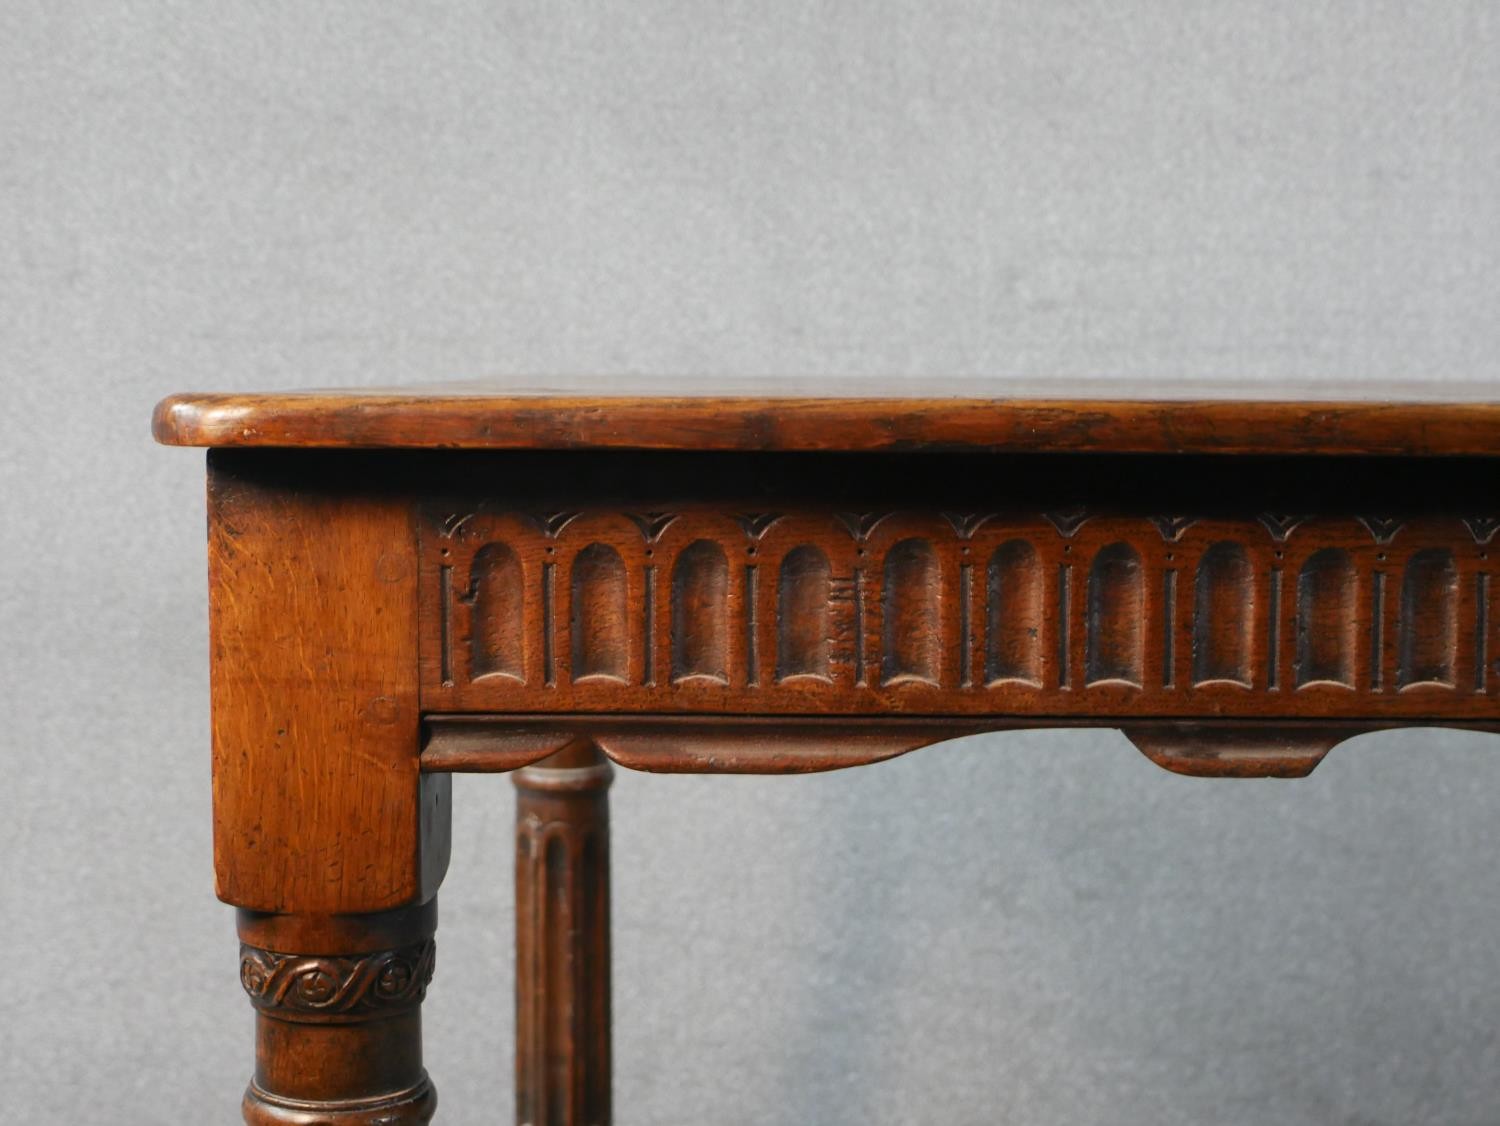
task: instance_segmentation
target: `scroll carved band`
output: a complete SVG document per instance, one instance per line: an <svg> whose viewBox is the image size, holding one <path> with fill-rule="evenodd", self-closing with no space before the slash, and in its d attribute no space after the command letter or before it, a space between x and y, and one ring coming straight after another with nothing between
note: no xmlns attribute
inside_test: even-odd
<svg viewBox="0 0 1500 1126"><path fill-rule="evenodd" d="M253 1005L262 1012L287 1020L320 1021L359 1020L421 1004L435 969L435 942L431 938L410 946L352 957L296 955L277 953L241 944L240 980Z"/></svg>

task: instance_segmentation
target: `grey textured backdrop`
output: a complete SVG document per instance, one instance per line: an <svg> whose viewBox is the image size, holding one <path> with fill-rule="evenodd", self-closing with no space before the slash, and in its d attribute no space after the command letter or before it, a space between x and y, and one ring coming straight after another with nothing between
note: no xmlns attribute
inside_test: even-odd
<svg viewBox="0 0 1500 1126"><path fill-rule="evenodd" d="M40 1123L229 1123L250 1062L250 1011L236 984L231 912L211 899L201 456L149 445L148 410L168 390L453 379L495 372L959 373L1496 379L1500 372L1500 20L1494 3L1220 2L717 3L556 0L547 4L8 0L0 6L0 208L1 726L0 1093L7 1115ZM622 1124L1036 1124L1293 1126L1500 1123L1500 754L1479 736L1422 733L1361 739L1303 783L1205 783L1161 774L1112 733L975 738L863 771L787 781L621 777L617 784L617 1118ZM448 1123L488 1122L510 1098L509 784L502 778L460 779L427 1050Z"/></svg>

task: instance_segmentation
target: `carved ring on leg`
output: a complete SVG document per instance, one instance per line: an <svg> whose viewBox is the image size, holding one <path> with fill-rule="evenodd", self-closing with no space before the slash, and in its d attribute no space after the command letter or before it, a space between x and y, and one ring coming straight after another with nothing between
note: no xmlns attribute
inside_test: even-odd
<svg viewBox="0 0 1500 1126"><path fill-rule="evenodd" d="M435 967L435 910L430 906L372 917L362 926L358 919L321 920L241 915L241 947L240 978L257 1015L257 1065L241 1108L250 1126L417 1126L431 1121L438 1099L421 1061L420 1005ZM341 947L347 952L335 954L286 953L257 944L292 945L291 938L318 948ZM348 950L393 941L401 944Z"/></svg>
<svg viewBox="0 0 1500 1126"><path fill-rule="evenodd" d="M243 1111L246 1122L256 1126L276 1124L280 1126L391 1126L431 1122L436 1107L436 1093L429 1079L424 1076L421 1082L409 1090L369 1100L344 1100L331 1109L327 1102L305 1102L267 1094L252 1081L244 1096Z"/></svg>

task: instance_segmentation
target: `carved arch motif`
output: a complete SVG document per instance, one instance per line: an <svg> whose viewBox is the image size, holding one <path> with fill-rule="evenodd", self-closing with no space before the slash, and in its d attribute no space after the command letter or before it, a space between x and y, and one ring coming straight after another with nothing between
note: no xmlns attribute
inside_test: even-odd
<svg viewBox="0 0 1500 1126"><path fill-rule="evenodd" d="M723 548L713 541L700 539L686 547L677 559L672 575L672 675L675 682L687 682L700 679L727 685L729 662L729 568Z"/></svg>
<svg viewBox="0 0 1500 1126"><path fill-rule="evenodd" d="M1397 668L1398 688L1405 689L1420 685L1455 686L1459 576L1453 553L1448 549L1431 548L1416 552L1406 564L1402 583Z"/></svg>
<svg viewBox="0 0 1500 1126"><path fill-rule="evenodd" d="M570 589L571 672L574 682L601 680L625 683L629 678L630 659L628 581L625 565L618 551L606 544L596 543L583 549L572 562Z"/></svg>
<svg viewBox="0 0 1500 1126"><path fill-rule="evenodd" d="M494 676L525 682L525 604L524 571L520 560L506 543L488 543L475 554L471 569L473 590L470 647L471 676L476 680Z"/></svg>
<svg viewBox="0 0 1500 1126"><path fill-rule="evenodd" d="M813 545L801 545L790 551L782 561L778 580L776 677L779 683L806 677L831 684L832 580L830 563L825 553Z"/></svg>
<svg viewBox="0 0 1500 1126"><path fill-rule="evenodd" d="M975 715L1136 719L1254 718L1307 711L1296 692L1312 693L1321 716L1351 721L1447 717L1500 725L1500 693L1493 691L1500 648L1494 571L1468 520L1448 515L1407 517L1391 544L1382 544L1352 515L1263 522L1253 514L1175 519L1166 532L1146 515L1097 514L1066 538L1041 513L889 511L857 520L838 509L792 509L769 521L753 508L677 508L670 523L654 514L644 533L623 509L556 505L568 519L533 520L520 511L482 508L456 517L451 500L419 527L423 707L433 712L555 713L559 711L779 716L823 708L828 716Z"/></svg>
<svg viewBox="0 0 1500 1126"><path fill-rule="evenodd" d="M1297 582L1297 616L1295 682L1299 688L1319 684L1353 688L1358 632L1357 594L1358 579L1349 553L1341 548L1324 548L1312 554L1302 566Z"/></svg>
<svg viewBox="0 0 1500 1126"><path fill-rule="evenodd" d="M896 543L885 557L882 611L882 650L881 683L887 685L915 682L936 685L940 683L943 652L941 609L940 565L931 543L925 539L911 538Z"/></svg>
<svg viewBox="0 0 1500 1126"><path fill-rule="evenodd" d="M1145 644L1145 601L1143 572L1139 554L1128 543L1116 542L1101 548L1094 558L1088 576L1086 615L1086 683L1095 684L1112 682L1142 687Z"/></svg>
<svg viewBox="0 0 1500 1126"><path fill-rule="evenodd" d="M1043 570L1035 548L1025 539L1012 539L997 547L990 558L986 572L985 682L990 685L1011 681L1034 686L1041 685L1041 671L1044 598Z"/></svg>
<svg viewBox="0 0 1500 1126"><path fill-rule="evenodd" d="M1228 683L1252 687L1251 658L1255 624L1255 584L1253 570L1243 546L1233 541L1220 541L1210 546L1200 558L1195 576L1192 661L1194 684Z"/></svg>

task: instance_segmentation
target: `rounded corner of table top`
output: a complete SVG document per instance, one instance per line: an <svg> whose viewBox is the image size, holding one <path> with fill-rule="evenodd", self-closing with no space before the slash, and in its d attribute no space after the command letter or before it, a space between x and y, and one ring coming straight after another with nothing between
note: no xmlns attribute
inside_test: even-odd
<svg viewBox="0 0 1500 1126"><path fill-rule="evenodd" d="M159 401L153 409L151 427L153 439L159 444L169 446L202 446L215 444L205 440L208 436L202 423L202 406L205 399L211 397L185 393L176 393L168 396Z"/></svg>
<svg viewBox="0 0 1500 1126"><path fill-rule="evenodd" d="M609 384L518 390L507 387L283 392L254 394L180 393L161 400L152 416L155 441L170 446L263 448L506 450L673 450L755 452L919 453L923 452L1423 456L1500 456L1500 384L1472 384L1445 396L1443 385L1352 385L1355 395L1243 395L1202 384L1195 393L1165 385L1032 385L1023 393L1001 386L912 381L893 387L874 382L786 386L770 380L725 386L688 381L628 393Z"/></svg>
<svg viewBox="0 0 1500 1126"><path fill-rule="evenodd" d="M151 436L158 444L200 448L235 447L242 445L299 445L303 442L277 441L275 432L262 436L257 427L279 414L268 396L239 396L191 391L182 391L163 398L151 412ZM272 441L261 441L268 436Z"/></svg>

